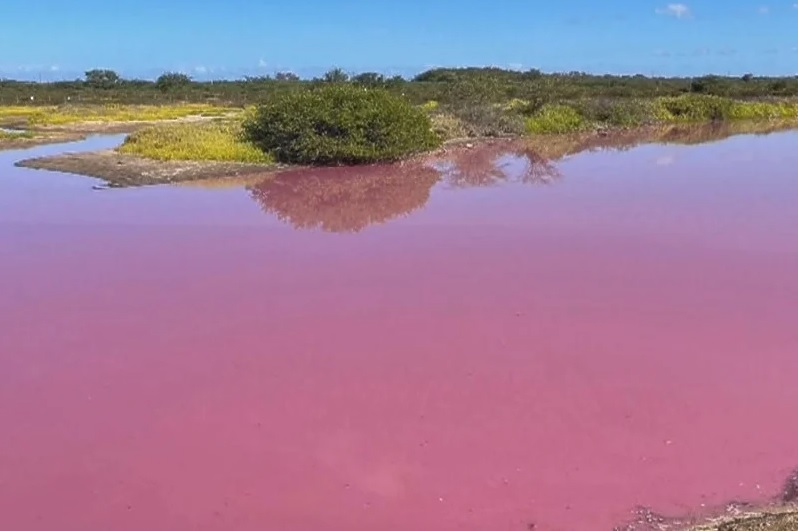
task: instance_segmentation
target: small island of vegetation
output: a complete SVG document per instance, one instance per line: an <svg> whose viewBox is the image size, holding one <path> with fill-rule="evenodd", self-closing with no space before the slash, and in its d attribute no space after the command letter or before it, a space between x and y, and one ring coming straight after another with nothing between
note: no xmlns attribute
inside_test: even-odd
<svg viewBox="0 0 798 531"><path fill-rule="evenodd" d="M141 184L208 177L216 171L240 173L270 170L281 165L345 165L395 161L434 150L442 144L491 138L531 138L537 146L562 136L609 137L633 130L688 124L743 122L767 124L768 128L798 126L798 78L704 76L697 78L592 75L578 72L549 74L534 70L522 72L488 67L428 70L409 80L372 73L351 75L337 68L316 79L303 80L290 73L232 81L196 82L182 74L166 73L154 81L125 80L110 70L87 71L84 81L50 83L0 81L0 125L25 131L1 133L0 149L73 139L92 132L130 132L124 144L110 156L106 153L87 165L83 159L64 165L26 160L25 165L78 172L113 180L113 173L124 172L126 184L136 183L135 174L146 166L148 176ZM189 171L178 171L181 162L192 162Z"/></svg>

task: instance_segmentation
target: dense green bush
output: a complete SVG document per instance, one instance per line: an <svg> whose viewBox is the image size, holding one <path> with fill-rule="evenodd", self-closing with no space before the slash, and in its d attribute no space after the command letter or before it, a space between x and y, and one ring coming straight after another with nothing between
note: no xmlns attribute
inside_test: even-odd
<svg viewBox="0 0 798 531"><path fill-rule="evenodd" d="M585 121L619 127L631 127L650 124L657 120L652 103L648 101L633 99L612 100L606 99L585 99L573 104Z"/></svg>
<svg viewBox="0 0 798 531"><path fill-rule="evenodd" d="M252 116L244 122L244 131L248 140L281 162L307 164L356 164L395 160L436 147L441 142L433 132L427 114L400 97L383 90L362 88L346 84L327 84L315 88L281 94L262 104Z"/></svg>
<svg viewBox="0 0 798 531"><path fill-rule="evenodd" d="M710 95L688 94L683 96L658 98L657 103L660 108L660 118L669 121L680 121L691 122L724 120L730 116L733 103L731 99ZM665 111L664 116L661 111Z"/></svg>

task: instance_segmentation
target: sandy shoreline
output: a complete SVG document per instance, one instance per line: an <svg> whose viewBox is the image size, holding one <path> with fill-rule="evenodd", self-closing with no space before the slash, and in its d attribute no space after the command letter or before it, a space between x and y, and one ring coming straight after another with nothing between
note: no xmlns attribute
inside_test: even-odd
<svg viewBox="0 0 798 531"><path fill-rule="evenodd" d="M273 165L205 161L161 161L117 153L114 149L94 152L80 153L69 153L53 156L29 159L18 162L17 166L35 169L41 169L88 176L103 179L111 186L120 187L163 184L229 177L234 178L261 174L265 176L276 171L277 167Z"/></svg>

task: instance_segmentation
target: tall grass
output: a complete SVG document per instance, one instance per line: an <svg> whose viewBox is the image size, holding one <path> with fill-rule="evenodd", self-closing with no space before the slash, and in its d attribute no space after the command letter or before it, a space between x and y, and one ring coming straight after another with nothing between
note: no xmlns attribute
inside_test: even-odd
<svg viewBox="0 0 798 531"><path fill-rule="evenodd" d="M213 161L255 163L272 163L274 158L243 139L240 122L231 121L225 122L213 121L215 122L191 122L157 125L140 130L130 135L118 150L119 152L164 161Z"/></svg>

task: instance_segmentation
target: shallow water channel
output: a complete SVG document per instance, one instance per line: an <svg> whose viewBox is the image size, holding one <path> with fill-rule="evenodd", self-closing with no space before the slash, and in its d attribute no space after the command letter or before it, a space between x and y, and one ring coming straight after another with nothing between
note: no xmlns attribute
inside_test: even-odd
<svg viewBox="0 0 798 531"><path fill-rule="evenodd" d="M83 142L0 153L0 513L4 528L29 531L116 530L468 530L607 531L633 518L639 505L665 515L708 514L732 500L762 502L777 496L785 478L798 464L798 207L798 132L744 136L696 145L655 145L580 153L546 165L523 153L479 148L417 172L385 167L297 171L259 182L94 190L91 178L13 167L20 158L113 147L121 137L95 137Z"/></svg>

